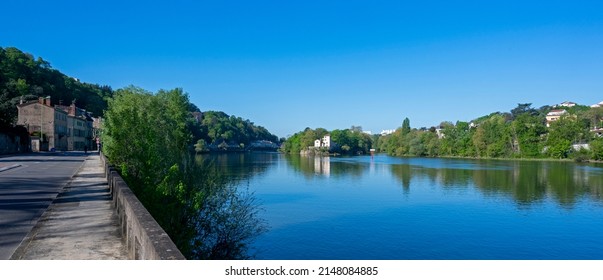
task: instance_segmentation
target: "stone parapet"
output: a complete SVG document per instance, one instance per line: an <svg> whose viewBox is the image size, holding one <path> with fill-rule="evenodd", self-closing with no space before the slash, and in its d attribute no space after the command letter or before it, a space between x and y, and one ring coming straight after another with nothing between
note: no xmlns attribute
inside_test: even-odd
<svg viewBox="0 0 603 280"><path fill-rule="evenodd" d="M101 154L101 159L103 163L113 201L113 205L117 214L121 228L122 235L126 242L127 248L131 259L142 260L184 260L186 259L178 249L168 235L160 226L134 194L123 179L115 169L110 166L105 156Z"/></svg>

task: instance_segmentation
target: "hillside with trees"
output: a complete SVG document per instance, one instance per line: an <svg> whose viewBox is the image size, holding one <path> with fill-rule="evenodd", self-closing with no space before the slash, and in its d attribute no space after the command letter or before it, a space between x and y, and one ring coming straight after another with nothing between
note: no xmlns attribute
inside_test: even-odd
<svg viewBox="0 0 603 280"><path fill-rule="evenodd" d="M94 116L102 116L114 94L112 87L80 82L77 78L70 77L51 67L50 63L39 57L35 57L14 47L0 48L0 127L12 127L16 121L17 115L16 105L21 101L35 100L39 97L50 97L52 104L61 104L68 105L75 101L76 106L92 112ZM193 117L188 118L186 125L192 136L192 144L196 144L197 151L206 151L215 146L217 150L219 145L226 145L225 149L236 147L243 149L255 141L269 141L277 145L279 139L262 126L256 126L253 122L234 116L230 116L223 112L213 111L201 112L197 106L188 101L187 109Z"/></svg>
<svg viewBox="0 0 603 280"><path fill-rule="evenodd" d="M50 63L39 57L37 58L14 47L0 48L0 127L12 126L16 122L17 112L16 105L22 100L26 101L49 96L53 104L59 104L68 105L75 101L76 106L91 112L96 116L102 116L104 111L107 107L107 100L113 96L112 87L80 82L78 79L70 77L51 67Z"/></svg>
<svg viewBox="0 0 603 280"><path fill-rule="evenodd" d="M377 148L381 151L396 156L447 157L496 158L543 158L587 160L603 160L603 138L596 136L591 130L596 127L600 128L603 124L603 108L592 108L585 106L559 107L554 109L562 109L568 112L555 121L547 124L546 116L553 108L549 106L544 106L538 109L533 108L529 104L520 104L509 112L497 112L476 119L470 122L459 121L455 124L448 122L444 122L438 127L418 129L410 129L408 118L404 121L403 126L393 134L379 138ZM588 143L589 149L576 147L585 147Z"/></svg>
<svg viewBox="0 0 603 280"><path fill-rule="evenodd" d="M272 142L275 150L279 141L278 137L269 132L267 129L261 126L256 126L252 121L218 111L197 112L192 112L196 121L191 124L190 129L193 134L196 152L217 151L224 151L228 150L232 151L243 150L250 147L254 142L261 141Z"/></svg>

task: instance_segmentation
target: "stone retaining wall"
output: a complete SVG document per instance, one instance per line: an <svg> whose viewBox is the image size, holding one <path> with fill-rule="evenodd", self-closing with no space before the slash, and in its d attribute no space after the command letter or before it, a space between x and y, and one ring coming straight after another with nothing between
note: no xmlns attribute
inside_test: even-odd
<svg viewBox="0 0 603 280"><path fill-rule="evenodd" d="M26 143L30 140L27 138L22 140L20 139L24 136L20 136L14 133L6 132L1 131L0 134L0 155L5 154L24 153L29 151L29 147Z"/></svg>
<svg viewBox="0 0 603 280"><path fill-rule="evenodd" d="M131 259L142 260L185 260L185 258L164 230L159 225L134 194L123 179L114 168L109 165L105 156L101 154L101 159L104 165L107 178L113 200L113 205L118 216L122 231L122 235L126 242L129 254Z"/></svg>

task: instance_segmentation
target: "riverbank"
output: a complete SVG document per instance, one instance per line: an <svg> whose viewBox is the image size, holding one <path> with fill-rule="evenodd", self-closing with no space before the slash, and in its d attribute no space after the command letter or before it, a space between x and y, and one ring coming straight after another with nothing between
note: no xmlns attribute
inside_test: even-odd
<svg viewBox="0 0 603 280"><path fill-rule="evenodd" d="M585 160L579 161L575 159L565 158L567 159L545 158L518 158L496 157L498 158L490 157L473 157L451 156L425 157L411 156L394 156L392 157L411 158L428 158L451 159L458 159L481 160L489 160L512 161L521 161L544 162L564 162L587 163L595 163L599 164L603 163L603 161L591 160ZM386 153L376 153L379 154L391 156Z"/></svg>

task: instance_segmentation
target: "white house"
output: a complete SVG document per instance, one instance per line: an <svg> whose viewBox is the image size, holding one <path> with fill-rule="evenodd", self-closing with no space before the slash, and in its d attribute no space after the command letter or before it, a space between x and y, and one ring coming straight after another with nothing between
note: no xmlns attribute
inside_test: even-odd
<svg viewBox="0 0 603 280"><path fill-rule="evenodd" d="M567 114L567 111L563 109L559 109L557 110L553 110L548 113L546 117L547 123L547 128L548 126L549 128L551 123L559 120L563 115Z"/></svg>
<svg viewBox="0 0 603 280"><path fill-rule="evenodd" d="M446 136L445 135L443 131L444 129L441 127L437 127L435 130L438 137L438 139L442 139Z"/></svg>
<svg viewBox="0 0 603 280"><path fill-rule="evenodd" d="M568 101L566 101L562 103L557 105L556 107L573 107L577 105L577 103Z"/></svg>
<svg viewBox="0 0 603 280"><path fill-rule="evenodd" d="M596 128L591 129L590 132L595 133L593 134L597 137L603 137L603 128L599 128L595 127Z"/></svg>
<svg viewBox="0 0 603 280"><path fill-rule="evenodd" d="M330 148L331 146L331 140L330 135L326 135L321 139L316 139L314 143L314 147L317 148Z"/></svg>
<svg viewBox="0 0 603 280"><path fill-rule="evenodd" d="M600 102L596 104L591 105L590 107L592 108L596 108L603 107L603 101Z"/></svg>
<svg viewBox="0 0 603 280"><path fill-rule="evenodd" d="M392 129L388 130L382 130L380 134L382 135L380 136L384 136L392 134L396 131Z"/></svg>

